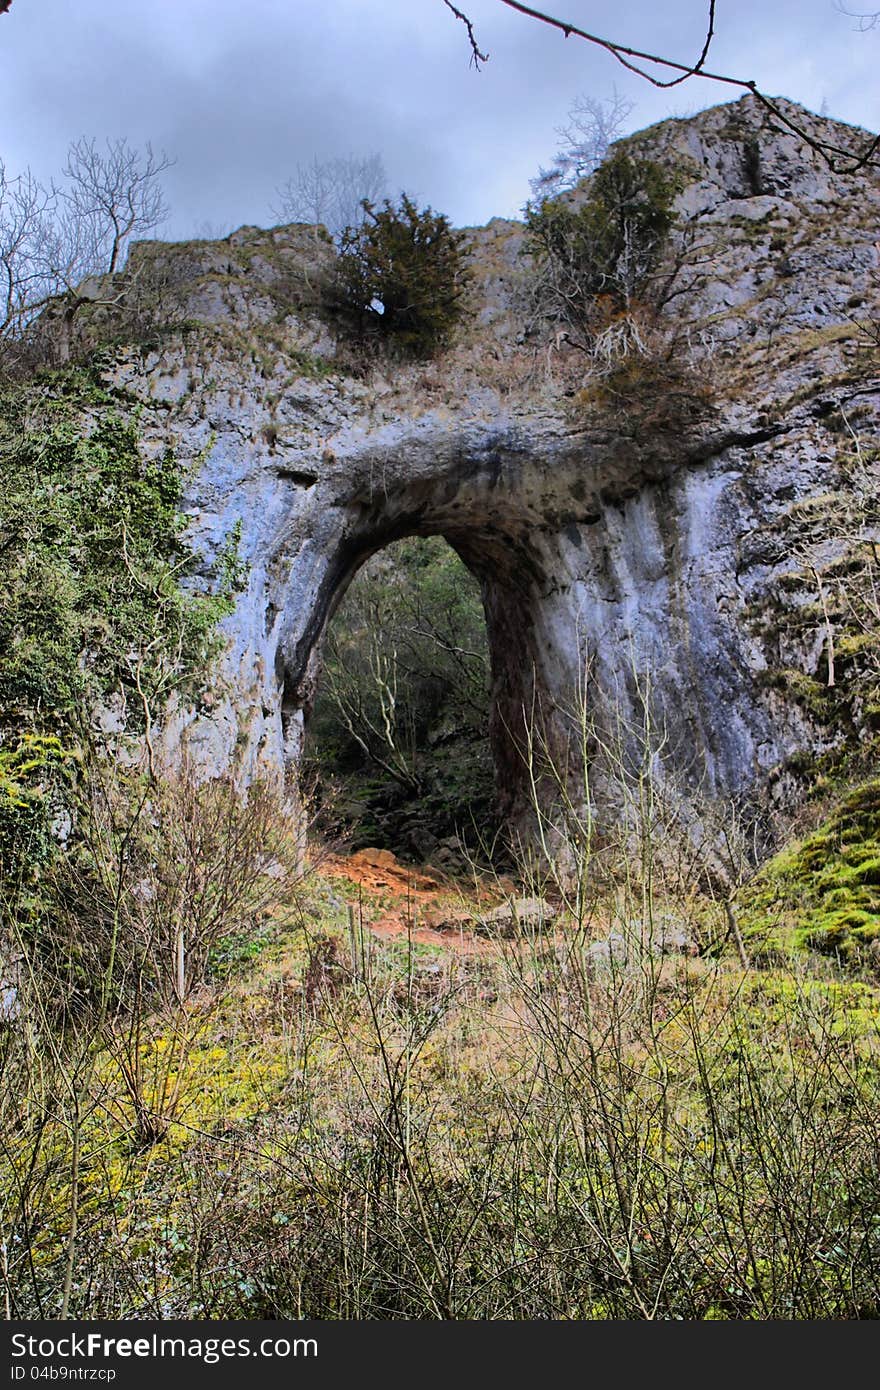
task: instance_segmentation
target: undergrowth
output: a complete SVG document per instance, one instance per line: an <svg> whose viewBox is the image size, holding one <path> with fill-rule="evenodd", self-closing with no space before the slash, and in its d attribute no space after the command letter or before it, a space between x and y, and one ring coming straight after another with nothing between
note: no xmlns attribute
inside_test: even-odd
<svg viewBox="0 0 880 1390"><path fill-rule="evenodd" d="M345 904L316 882L267 943L249 974L176 1008L150 1014L126 1050L113 1033L79 1081L75 1126L70 1099L41 1107L8 1080L23 1039L7 1030L0 1043L3 1068L0 1204L8 1308L14 1317L56 1317L68 1274L70 1315L96 1317L559 1319L863 1318L880 1314L880 1185L875 1132L880 1083L877 988L836 978L804 959L785 970L746 973L730 964L633 952L628 963L596 969L585 931L546 937L525 934L476 959L373 942L367 956L350 951L344 927ZM70 1238L74 1188L78 1230ZM39 1079L51 1091L51 1064Z"/></svg>

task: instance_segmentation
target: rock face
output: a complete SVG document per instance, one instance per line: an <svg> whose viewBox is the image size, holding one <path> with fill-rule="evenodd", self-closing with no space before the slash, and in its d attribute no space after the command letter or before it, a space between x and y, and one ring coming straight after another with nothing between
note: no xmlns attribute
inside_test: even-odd
<svg viewBox="0 0 880 1390"><path fill-rule="evenodd" d="M521 224L496 221L471 233L477 305L459 348L439 363L347 373L316 307L315 288L335 253L311 228L243 229L222 243L137 246L131 259L189 327L157 348L116 352L103 376L125 407L137 405L145 449L173 449L190 468L187 505L207 584L225 539L239 522L248 583L226 628L230 645L205 709L175 711L164 732L166 758L178 758L181 744L211 772L235 765L244 777L296 767L319 673L322 636L348 584L369 554L403 536L442 534L481 582L492 657L492 737L503 807L514 822L528 820L528 781L517 749L526 721L560 759L571 749L579 693L585 690L595 756L624 729L621 756L630 757L648 720L659 745L658 768L683 805L785 794L788 760L821 740L802 705L765 679L774 663L815 675L823 652L823 625L769 639L754 615L769 612L792 562L796 518L806 502L845 490L843 417L862 431L874 429L880 388L855 320L877 313L879 184L876 173L835 176L795 136L769 128L751 97L684 121L668 121L630 141L639 153L683 162L690 181L679 199L690 243L677 293L662 311L685 351L698 408L671 414L648 370L627 407L611 409L584 391L584 361L569 348L532 337L516 311ZM613 757L594 778L596 801L614 804Z"/></svg>

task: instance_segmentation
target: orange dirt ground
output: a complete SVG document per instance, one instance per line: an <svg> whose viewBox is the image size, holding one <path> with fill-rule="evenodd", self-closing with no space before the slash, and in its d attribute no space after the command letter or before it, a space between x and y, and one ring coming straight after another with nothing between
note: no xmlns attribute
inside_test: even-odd
<svg viewBox="0 0 880 1390"><path fill-rule="evenodd" d="M504 900L506 893L515 895L516 889L504 879L493 880L491 892L476 885L473 879L459 880L437 873L428 873L402 863L388 850L363 849L349 856L334 854L319 857L316 866L323 875L344 879L357 886L357 896L352 895L352 906L363 915L364 923L377 938L385 940L410 939L416 943L445 947L466 955L479 955L494 952L492 941L477 936L464 924L472 917L475 898L488 908Z"/></svg>

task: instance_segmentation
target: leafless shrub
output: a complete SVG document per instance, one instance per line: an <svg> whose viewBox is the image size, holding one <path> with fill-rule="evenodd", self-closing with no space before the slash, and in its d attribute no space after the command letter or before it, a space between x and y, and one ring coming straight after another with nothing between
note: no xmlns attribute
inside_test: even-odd
<svg viewBox="0 0 880 1390"><path fill-rule="evenodd" d="M322 225L336 241L347 227L357 227L364 219L363 203L378 204L386 194L387 178L381 155L375 153L364 158L351 155L322 161L315 157L310 163L298 165L295 174L276 190L277 203L272 210L279 220L314 223L316 238Z"/></svg>

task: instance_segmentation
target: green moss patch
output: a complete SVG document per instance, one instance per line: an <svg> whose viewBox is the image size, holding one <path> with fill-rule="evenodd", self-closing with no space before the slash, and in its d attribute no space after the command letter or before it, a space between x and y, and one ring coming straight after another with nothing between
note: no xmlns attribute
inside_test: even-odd
<svg viewBox="0 0 880 1390"><path fill-rule="evenodd" d="M873 941L880 940L880 779L874 779L850 791L821 826L804 839L780 852L767 864L743 897L743 930L766 949L782 946L809 947L855 963Z"/></svg>

